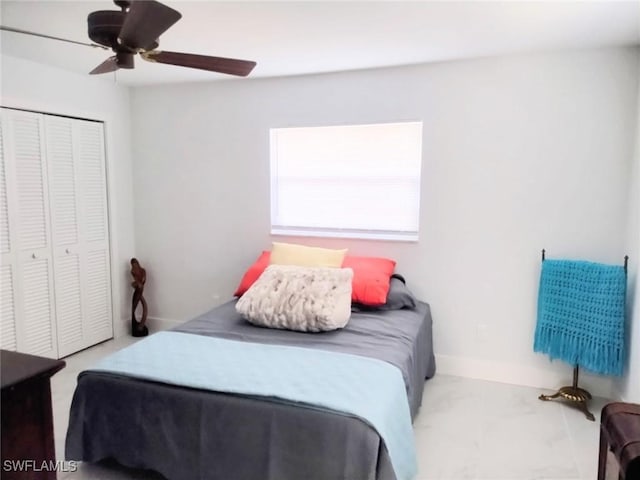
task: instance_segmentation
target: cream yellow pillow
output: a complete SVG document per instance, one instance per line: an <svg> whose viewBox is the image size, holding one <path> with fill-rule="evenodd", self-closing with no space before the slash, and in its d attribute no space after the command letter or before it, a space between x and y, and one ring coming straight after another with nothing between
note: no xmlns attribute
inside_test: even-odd
<svg viewBox="0 0 640 480"><path fill-rule="evenodd" d="M270 258L270 264L275 265L294 265L308 267L328 267L341 268L347 249L336 250L317 247L311 247L303 245L273 242Z"/></svg>

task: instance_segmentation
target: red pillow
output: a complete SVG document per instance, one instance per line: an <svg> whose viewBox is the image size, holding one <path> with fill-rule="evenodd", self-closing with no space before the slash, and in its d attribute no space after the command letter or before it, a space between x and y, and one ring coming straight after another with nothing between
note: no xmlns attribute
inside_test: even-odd
<svg viewBox="0 0 640 480"><path fill-rule="evenodd" d="M341 267L353 269L352 292L352 302L370 306L377 306L385 304L389 290L391 277L395 268L396 262L390 259L377 257L363 257L346 255ZM245 273L234 295L239 297L245 293L260 276L270 263L270 251L263 251L259 258Z"/></svg>
<svg viewBox="0 0 640 480"><path fill-rule="evenodd" d="M257 260L245 273L234 295L239 297L245 293L269 265L270 261L270 251L263 251L259 258Z"/></svg>
<svg viewBox="0 0 640 480"><path fill-rule="evenodd" d="M396 262L388 258L348 256L345 257L342 266L344 268L350 268L354 271L352 283L352 302L358 303L371 306L376 306L385 304L389 290L391 277L394 271Z"/></svg>

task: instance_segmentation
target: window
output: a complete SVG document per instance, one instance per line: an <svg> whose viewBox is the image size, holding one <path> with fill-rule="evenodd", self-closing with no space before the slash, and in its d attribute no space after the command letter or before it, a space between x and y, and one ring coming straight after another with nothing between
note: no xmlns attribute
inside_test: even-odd
<svg viewBox="0 0 640 480"><path fill-rule="evenodd" d="M422 134L422 122L395 123L301 128L271 128L271 234L366 238L414 241L418 239Z"/></svg>

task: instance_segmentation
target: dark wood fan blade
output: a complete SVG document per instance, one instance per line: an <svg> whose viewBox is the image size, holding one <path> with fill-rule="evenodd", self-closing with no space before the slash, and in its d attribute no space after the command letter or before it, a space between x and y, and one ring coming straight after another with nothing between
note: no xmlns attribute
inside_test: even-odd
<svg viewBox="0 0 640 480"><path fill-rule="evenodd" d="M92 43L85 43L54 36L28 31L11 27L4 26L0 26L0 30L17 33L35 36L43 38L56 40L74 44L86 46L108 50L108 48L101 45L96 44Z"/></svg>
<svg viewBox="0 0 640 480"><path fill-rule="evenodd" d="M229 58L208 56L184 53L164 51L151 51L141 53L143 59L153 62L187 67L240 76L246 76L252 71L257 62Z"/></svg>
<svg viewBox="0 0 640 480"><path fill-rule="evenodd" d="M100 74L107 73L115 71L119 69L116 56L110 57L91 71L90 74Z"/></svg>
<svg viewBox="0 0 640 480"><path fill-rule="evenodd" d="M163 33L181 18L181 14L175 10L167 6L153 0L140 0L132 2L129 10L127 13L119 35L119 38L122 44L133 49L144 49L151 48L159 37Z"/></svg>

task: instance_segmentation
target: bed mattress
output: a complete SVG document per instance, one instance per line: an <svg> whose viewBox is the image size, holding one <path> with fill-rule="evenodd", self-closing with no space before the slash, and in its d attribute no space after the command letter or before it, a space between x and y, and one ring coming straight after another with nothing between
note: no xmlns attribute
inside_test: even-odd
<svg viewBox="0 0 640 480"><path fill-rule="evenodd" d="M257 398L181 387L89 370L80 374L71 409L66 446L66 459L92 462L111 457L126 466L156 470L170 479L203 479L282 480L313 479L394 480L395 476L386 449L376 431L360 419L322 410ZM420 302L415 310L354 313L345 329L321 333L306 333L262 328L249 324L235 310L235 301L230 301L174 329L179 332L258 343L296 346L354 354L382 360L394 365L402 372L412 417L417 414L426 378L430 378L435 372L431 333L432 321L428 305Z"/></svg>

